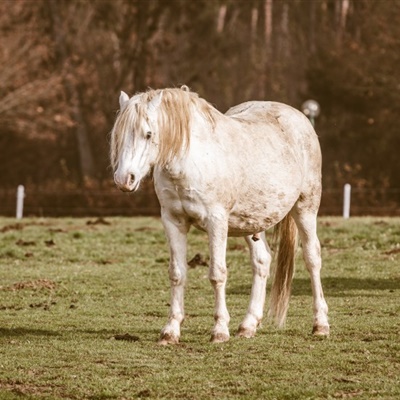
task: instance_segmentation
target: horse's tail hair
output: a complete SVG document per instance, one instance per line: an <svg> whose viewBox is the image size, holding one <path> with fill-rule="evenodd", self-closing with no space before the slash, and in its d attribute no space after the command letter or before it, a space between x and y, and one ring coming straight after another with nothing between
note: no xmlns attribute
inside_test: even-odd
<svg viewBox="0 0 400 400"><path fill-rule="evenodd" d="M279 240L279 247L273 283L271 288L270 303L268 315L275 323L281 329L285 324L291 291L291 286L295 268L295 258L297 246L297 240L298 234L297 227L292 217L288 214L283 220L276 225L274 232L274 241L276 244Z"/></svg>

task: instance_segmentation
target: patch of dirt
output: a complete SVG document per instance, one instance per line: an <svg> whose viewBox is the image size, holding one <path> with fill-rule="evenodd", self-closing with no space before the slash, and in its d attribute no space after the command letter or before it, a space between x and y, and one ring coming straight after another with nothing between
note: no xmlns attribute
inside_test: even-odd
<svg viewBox="0 0 400 400"><path fill-rule="evenodd" d="M5 226L0 229L0 233L5 233L7 232L16 230L19 231L29 226L42 226L47 227L51 225L51 223L49 222L29 222L21 223L17 222L19 223L10 224Z"/></svg>
<svg viewBox="0 0 400 400"><path fill-rule="evenodd" d="M50 306L55 305L58 303L55 301L50 301L52 302L47 302L33 303L28 306L31 308L40 308L47 311L48 310L50 309Z"/></svg>
<svg viewBox="0 0 400 400"><path fill-rule="evenodd" d="M334 378L334 380L338 382L351 383L359 383L360 381L360 380L352 378L345 377L342 377L338 378Z"/></svg>
<svg viewBox="0 0 400 400"><path fill-rule="evenodd" d="M128 333L124 333L126 334L118 334L112 337L113 339L117 340L126 341L135 342L140 340L140 338L138 336L132 335Z"/></svg>
<svg viewBox="0 0 400 400"><path fill-rule="evenodd" d="M389 223L383 220L378 220L380 221L376 221L372 224L379 226L388 226L389 224Z"/></svg>
<svg viewBox="0 0 400 400"><path fill-rule="evenodd" d="M189 267L191 268L195 268L198 266L208 266L208 264L204 257L199 253L197 253L188 263Z"/></svg>
<svg viewBox="0 0 400 400"><path fill-rule="evenodd" d="M158 229L152 227L144 226L145 227L140 227L133 230L136 232L146 232L157 231Z"/></svg>
<svg viewBox="0 0 400 400"><path fill-rule="evenodd" d="M114 263L115 261L108 259L102 259L98 261L99 264L104 265L109 265Z"/></svg>
<svg viewBox="0 0 400 400"><path fill-rule="evenodd" d="M21 397L28 396L33 396L54 395L55 393L55 388L57 393L62 391L62 388L57 388L50 386L52 385L41 386L25 383L17 380L13 382L0 382L0 389L5 389L3 390L9 391L16 394ZM57 389L61 389L61 391L57 390Z"/></svg>
<svg viewBox="0 0 400 400"><path fill-rule="evenodd" d="M13 224L7 225L0 229L0 232L3 233L8 232L14 230L22 230L24 227L24 225L19 223L17 223Z"/></svg>
<svg viewBox="0 0 400 400"><path fill-rule="evenodd" d="M100 217L94 220L91 220L87 221L86 225L111 225L111 223L110 222L105 220L104 218Z"/></svg>
<svg viewBox="0 0 400 400"><path fill-rule="evenodd" d="M36 242L34 241L25 241L21 239L19 239L16 243L16 245L21 246L35 246L36 244Z"/></svg>
<svg viewBox="0 0 400 400"><path fill-rule="evenodd" d="M19 306L13 306L15 305L7 306L0 305L0 311L11 310L12 310L16 311L23 310L23 307Z"/></svg>
<svg viewBox="0 0 400 400"><path fill-rule="evenodd" d="M144 390L142 390L137 393L137 397L140 398L148 398L152 396L152 394L150 390L146 389Z"/></svg>
<svg viewBox="0 0 400 400"><path fill-rule="evenodd" d="M400 254L400 248L394 248L396 249L392 249L383 253L383 254L387 255Z"/></svg>
<svg viewBox="0 0 400 400"><path fill-rule="evenodd" d="M53 239L48 240L44 241L45 245L49 247L55 246L56 243L55 243Z"/></svg>
<svg viewBox="0 0 400 400"><path fill-rule="evenodd" d="M50 228L49 231L51 233L66 233L67 231L65 229L59 228Z"/></svg>
<svg viewBox="0 0 400 400"><path fill-rule="evenodd" d="M38 279L38 280L22 282L18 282L16 283L11 286L3 288L5 290L10 290L14 291L27 289L34 290L38 290L42 289L53 290L57 287L57 284L53 281L46 279Z"/></svg>

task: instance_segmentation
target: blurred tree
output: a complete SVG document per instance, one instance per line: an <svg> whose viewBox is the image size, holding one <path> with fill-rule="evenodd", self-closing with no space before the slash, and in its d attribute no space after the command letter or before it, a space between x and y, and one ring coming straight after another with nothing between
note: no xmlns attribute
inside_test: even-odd
<svg viewBox="0 0 400 400"><path fill-rule="evenodd" d="M400 3L395 1L359 0L347 3L342 10L341 18L337 18L335 23L342 32L338 44L335 25L320 28L323 33L318 40L318 56L310 66L308 78L311 93L321 102L324 111L320 126L323 133L321 140L325 158L325 181L330 186L342 185L344 176L360 186L389 185L400 188L400 161L393 149L399 148L400 143L396 121L400 106L399 83L397 68L400 57L400 27L396 20L400 12ZM354 175L334 172L339 168L342 173L345 169L354 171ZM328 46L329 38L336 46ZM330 9L323 9L324 14Z"/></svg>
<svg viewBox="0 0 400 400"><path fill-rule="evenodd" d="M48 9L51 21L51 37L54 44L55 56L55 65L62 79L64 84L71 115L74 122L72 129L75 131L79 155L81 177L84 182L92 180L96 177L96 169L89 137L87 124L85 120L82 99L84 95L82 82L79 72L83 69L82 74L87 74L89 71L85 64L85 60L81 57L83 38L90 36L88 32L92 17L92 11L91 7L84 7L88 4L61 0L56 2L52 1L47 2Z"/></svg>
<svg viewBox="0 0 400 400"><path fill-rule="evenodd" d="M2 1L0 5L0 184L5 185L33 182L50 177L55 170L54 165L58 164L58 157L53 153L48 152L48 144L60 139L59 123L70 124L71 122L61 111L64 101L59 76L50 68L51 62L51 44L43 35L42 28L36 23L40 15L40 8L38 3L32 3L27 8L25 3L20 1Z"/></svg>
<svg viewBox="0 0 400 400"><path fill-rule="evenodd" d="M356 185L388 185L400 187L400 161L393 149L400 147L397 123L400 101L397 67L400 55L400 24L395 20L400 11L400 2L373 0L167 0L58 0L3 0L0 4L0 179L1 185L14 185L25 182L42 183L59 181L59 186L90 180L96 184L109 178L107 137L115 117L120 89L132 94L150 87L188 85L223 111L239 102L265 99L286 102L298 108L307 97L314 97L322 104L322 114L317 124L324 156L324 186L337 186L350 179Z"/></svg>

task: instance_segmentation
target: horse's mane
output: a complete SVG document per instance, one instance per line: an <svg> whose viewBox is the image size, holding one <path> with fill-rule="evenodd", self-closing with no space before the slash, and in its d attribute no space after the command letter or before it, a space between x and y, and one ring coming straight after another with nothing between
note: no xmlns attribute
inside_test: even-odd
<svg viewBox="0 0 400 400"><path fill-rule="evenodd" d="M157 96L161 95L161 100L158 111L159 149L157 161L158 165L164 166L171 162L174 158L185 153L189 149L190 141L191 124L193 119L193 111L196 110L203 120L210 125L210 129L214 129L217 116L222 114L205 100L201 98L195 92L190 92L186 87L180 89L174 88L151 90L135 95L121 112L118 116L113 129L111 139L111 151L110 155L112 165L115 169L117 162L117 155L122 149L124 142L124 135L132 133L132 128L136 133L140 128L140 124L143 118L147 119L147 112L148 104Z"/></svg>

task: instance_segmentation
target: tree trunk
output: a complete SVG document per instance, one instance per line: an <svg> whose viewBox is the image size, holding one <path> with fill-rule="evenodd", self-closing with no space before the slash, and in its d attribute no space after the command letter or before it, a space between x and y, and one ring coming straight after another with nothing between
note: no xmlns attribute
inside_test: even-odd
<svg viewBox="0 0 400 400"><path fill-rule="evenodd" d="M257 35L258 15L258 11L257 7L253 6L251 14L251 57L253 65L254 65L256 59L257 47Z"/></svg>
<svg viewBox="0 0 400 400"><path fill-rule="evenodd" d="M343 40L343 36L345 31L347 18L348 13L350 4L350 0L337 0L335 4L336 8L337 30L337 35L336 39L337 41L337 46L340 47L342 43Z"/></svg>
<svg viewBox="0 0 400 400"><path fill-rule="evenodd" d="M227 6L226 4L222 4L219 9L217 23L217 33L221 34L223 32L225 23L225 19L227 10Z"/></svg>
<svg viewBox="0 0 400 400"><path fill-rule="evenodd" d="M308 40L309 44L308 48L311 55L314 55L316 51L315 31L316 19L316 2L312 0L309 4L310 10L310 19L309 34L309 38Z"/></svg>
<svg viewBox="0 0 400 400"><path fill-rule="evenodd" d="M51 1L47 4L49 5L52 20L54 40L58 57L59 65L63 73L64 78L63 81L71 108L72 117L75 123L74 129L78 148L80 164L81 180L84 184L88 182L96 177L96 170L88 133L86 124L83 117L81 102L77 88L76 83L73 79L74 74L70 65L69 55L67 51L67 47L65 41L65 37L66 33L63 31L60 12L60 4L56 2Z"/></svg>
<svg viewBox="0 0 400 400"><path fill-rule="evenodd" d="M260 94L262 99L268 97L271 91L272 73L272 4L273 0L265 0L265 9L264 7L265 15L265 26L264 37L265 41L264 58L264 67L261 76L261 83L260 87L262 92Z"/></svg>

